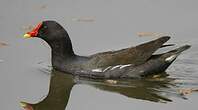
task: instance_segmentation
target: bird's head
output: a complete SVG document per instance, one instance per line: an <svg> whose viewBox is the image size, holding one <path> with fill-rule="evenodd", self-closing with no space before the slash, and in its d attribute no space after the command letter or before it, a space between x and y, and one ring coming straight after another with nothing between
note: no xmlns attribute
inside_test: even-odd
<svg viewBox="0 0 198 110"><path fill-rule="evenodd" d="M44 40L49 43L49 42L56 41L58 39L65 38L65 36L69 36L68 35L64 28L59 24L55 21L44 21L39 23L38 22L37 26L36 26L30 31L25 34L24 33L24 38L33 38L35 37L40 38Z"/></svg>
<svg viewBox="0 0 198 110"><path fill-rule="evenodd" d="M60 56L64 57L73 56L74 54L72 47L72 45L71 41L67 32L60 24L55 21L47 20L49 21L44 21L39 23L36 27L31 30L33 31L30 31L25 34L24 33L24 38L40 38L47 42L52 49L52 53L55 54L57 54L58 58Z"/></svg>

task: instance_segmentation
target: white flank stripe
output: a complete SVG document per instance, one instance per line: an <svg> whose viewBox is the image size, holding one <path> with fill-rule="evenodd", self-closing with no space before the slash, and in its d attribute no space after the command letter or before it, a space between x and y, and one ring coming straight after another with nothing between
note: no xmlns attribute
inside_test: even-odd
<svg viewBox="0 0 198 110"><path fill-rule="evenodd" d="M128 65L123 65L119 68L121 69L132 65L130 64L126 64Z"/></svg>
<svg viewBox="0 0 198 110"><path fill-rule="evenodd" d="M92 69L92 72L103 72L101 68L97 69Z"/></svg>
<svg viewBox="0 0 198 110"><path fill-rule="evenodd" d="M110 68L112 67L110 66L106 68L102 71L104 72Z"/></svg>
<svg viewBox="0 0 198 110"><path fill-rule="evenodd" d="M117 68L122 69L126 67L131 66L133 64L129 64L125 65L118 65L111 67L113 66L109 66L103 70L102 68L93 69L90 71L95 72L104 72L108 70L110 70L108 69L113 70ZM110 68L111 68L111 69L110 69Z"/></svg>
<svg viewBox="0 0 198 110"><path fill-rule="evenodd" d="M113 70L123 65L117 65L115 66L114 66L110 69Z"/></svg>

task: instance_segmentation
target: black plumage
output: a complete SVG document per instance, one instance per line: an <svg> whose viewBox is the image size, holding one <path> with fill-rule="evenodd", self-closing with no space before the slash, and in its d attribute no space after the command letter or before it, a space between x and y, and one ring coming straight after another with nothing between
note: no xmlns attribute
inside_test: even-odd
<svg viewBox="0 0 198 110"><path fill-rule="evenodd" d="M137 46L124 49L116 51L111 51L107 52L99 53L89 56L80 56L75 54L73 50L71 41L68 34L64 28L59 24L55 21L43 21L41 26L38 30L37 35L31 37L37 37L42 39L47 42L50 46L52 50L52 65L54 69L65 72L75 75L93 78L141 78L153 74L158 74L165 71L169 66L176 58L179 54L190 47L190 45L185 45L181 47L171 51L162 54L154 55L152 54L160 48L168 46L172 46L174 44L166 45L162 45L166 42L171 38L168 36L164 36L154 40Z"/></svg>

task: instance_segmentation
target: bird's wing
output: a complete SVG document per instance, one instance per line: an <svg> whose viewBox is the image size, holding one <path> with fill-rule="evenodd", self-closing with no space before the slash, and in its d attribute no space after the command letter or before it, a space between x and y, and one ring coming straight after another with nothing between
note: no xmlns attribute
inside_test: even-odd
<svg viewBox="0 0 198 110"><path fill-rule="evenodd" d="M90 65L94 65L93 67L103 67L119 65L130 64L138 65L143 63L149 59L156 50L164 46L162 45L171 38L168 36L164 36L149 42L139 45L135 47L132 47L116 51L112 51L95 54L89 57L91 58L89 62L89 66L92 67L92 66Z"/></svg>

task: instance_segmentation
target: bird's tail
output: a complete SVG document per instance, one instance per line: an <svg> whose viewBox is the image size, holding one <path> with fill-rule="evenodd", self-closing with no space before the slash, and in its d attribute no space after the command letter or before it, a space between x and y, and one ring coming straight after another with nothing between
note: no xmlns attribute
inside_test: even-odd
<svg viewBox="0 0 198 110"><path fill-rule="evenodd" d="M171 53L179 54L184 51L190 48L192 46L188 45L183 45L185 46L182 46L176 49L175 49L168 52Z"/></svg>
<svg viewBox="0 0 198 110"><path fill-rule="evenodd" d="M190 48L192 46L188 45L183 45L185 46L182 46L178 48L175 49L163 54L162 57L166 58L165 59L165 61L170 62L171 62L176 59L176 57L182 53L184 51Z"/></svg>
<svg viewBox="0 0 198 110"><path fill-rule="evenodd" d="M188 45L183 45L185 46L182 46L173 50L170 51L162 54L154 55L147 61L148 62L140 66L139 67L137 70L141 69L140 70L142 69L140 68L144 68L144 72L140 74L142 75L140 76L147 76L163 73L172 63L177 57L178 56L184 51L190 48L192 46Z"/></svg>

